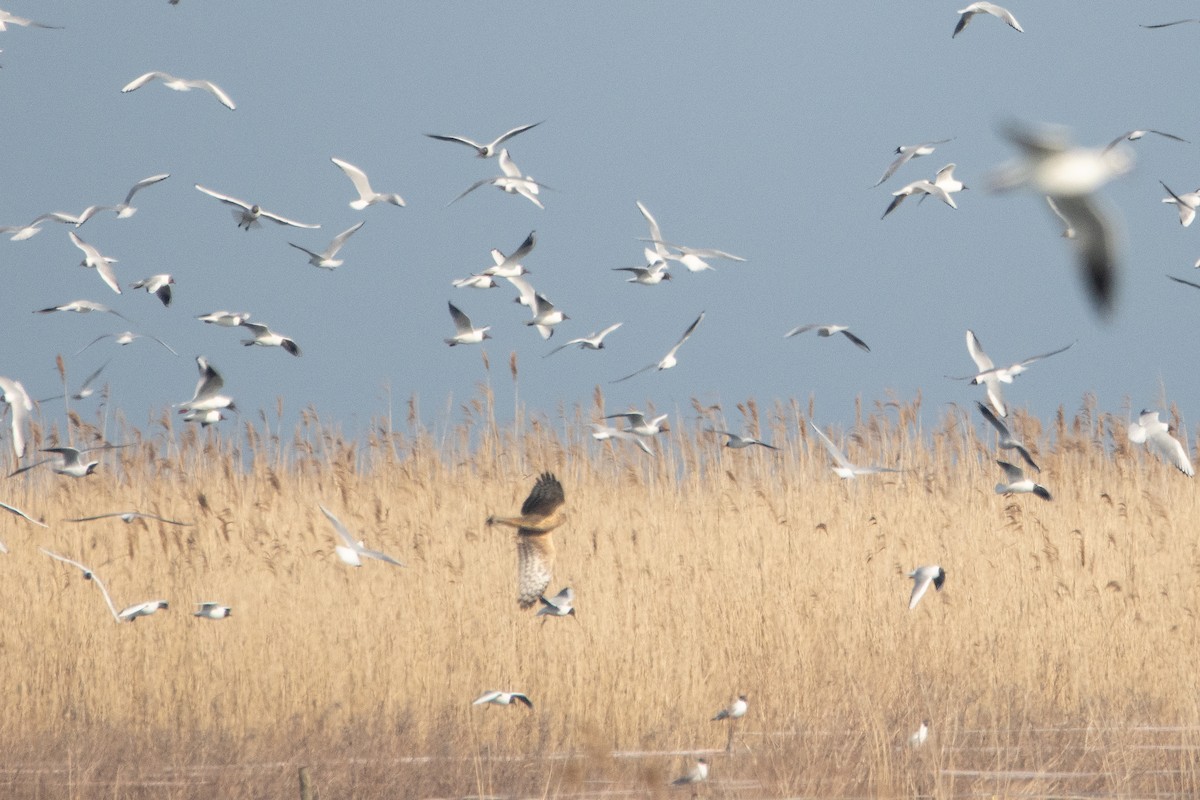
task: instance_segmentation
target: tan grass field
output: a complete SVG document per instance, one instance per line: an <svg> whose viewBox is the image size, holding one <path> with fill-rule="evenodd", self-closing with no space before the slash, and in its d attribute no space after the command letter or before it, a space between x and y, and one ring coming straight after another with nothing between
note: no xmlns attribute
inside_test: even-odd
<svg viewBox="0 0 1200 800"><path fill-rule="evenodd" d="M840 481L807 431L812 409L793 404L725 408L725 419L783 448L730 451L704 429L722 418L702 408L676 410L655 459L623 443L593 442L586 434L597 408L497 424L484 394L456 412L462 424L445 432L376 424L366 444L348 443L309 413L298 430L281 435L265 416L220 433L156 422L142 430L110 424L107 439L136 445L107 454L98 474L76 481L40 469L3 482L0 498L48 522L44 530L7 515L0 519L0 576L7 620L0 634L0 797L254 798L296 796L296 770L307 766L322 800L447 796L689 796L665 785L691 763L684 753L712 750L710 780L699 792L712 797L1193 796L1200 791L1200 705L1197 701L1200 512L1194 482L1125 441L1124 421L1089 406L1048 426L1017 416L1055 501L995 495L994 443L979 420L954 409L924 428L918 401L866 410L845 443L854 460L903 467L904 473ZM541 470L554 470L565 487L570 518L555 534L559 557L550 592L574 586L579 618L539 620L517 608L513 535L483 525L489 513L514 513ZM115 624L94 585L38 552L40 546L79 559L105 580L118 606L161 597L172 607L133 624ZM408 564L346 567L333 556L334 534L316 505L323 502L368 543ZM948 570L946 586L909 611L907 571L932 562ZM751 696L732 754L725 754L726 728L709 717L740 692ZM111 520L77 524L64 518L133 509L197 523L191 527ZM536 707L472 708L471 700L487 688L525 691ZM218 622L193 618L193 602L228 602L235 616ZM913 752L904 743L923 717L933 722L930 742ZM75 442L97 434L80 421Z"/></svg>

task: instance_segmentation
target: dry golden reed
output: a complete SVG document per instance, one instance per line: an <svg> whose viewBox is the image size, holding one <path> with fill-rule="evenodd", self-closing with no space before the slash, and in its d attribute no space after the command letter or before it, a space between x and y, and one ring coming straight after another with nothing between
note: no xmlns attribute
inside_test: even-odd
<svg viewBox="0 0 1200 800"><path fill-rule="evenodd" d="M718 405L675 411L654 459L621 442L592 442L587 427L604 405L598 389L594 409L519 418L514 430L496 423L487 386L457 410L461 424L422 428L414 397L402 432L376 420L362 442L347 440L308 410L289 440L265 418L223 433L157 421L154 432L79 422L72 438L134 443L108 454L96 476L74 481L39 469L5 483L3 499L47 521L45 530L5 515L0 532L11 553L0 560L8 623L0 633L5 689L0 694L0 794L6 797L291 797L298 767L307 766L323 798L583 794L613 787L656 795L689 765L685 753L712 750L711 791L718 796L886 796L1095 792L1116 797L1197 791L1197 629L1200 512L1194 482L1127 443L1122 419L1098 412L1090 402L1047 427L1019 414L1014 423L1034 449L1054 501L999 496L992 437L960 409L923 428L920 402L880 402L842 436L851 460L903 468L903 473L840 481L808 426L813 404L743 402L728 420ZM551 593L568 584L577 592L578 619L538 619L517 609L514 541L483 520L516 509L541 470L555 471L566 489L569 521L555 533L558 557ZM42 546L92 566L120 605L162 597L171 608L132 624L115 624L93 583L37 552ZM358 570L339 563L321 502L367 542L407 563L404 570L373 561ZM908 611L909 570L931 562L948 570L946 586ZM751 697L732 755L723 754L727 729L708 718L740 692ZM190 527L112 520L77 525L65 518L132 509L196 523ZM473 708L469 701L488 688L524 691L536 708ZM782 449L725 450L711 428L746 431ZM233 606L233 618L213 622L192 617L193 604L209 599ZM913 752L903 745L923 717L933 722L929 745ZM1088 774L1061 778L982 775L980 769ZM36 431L41 447L62 433Z"/></svg>

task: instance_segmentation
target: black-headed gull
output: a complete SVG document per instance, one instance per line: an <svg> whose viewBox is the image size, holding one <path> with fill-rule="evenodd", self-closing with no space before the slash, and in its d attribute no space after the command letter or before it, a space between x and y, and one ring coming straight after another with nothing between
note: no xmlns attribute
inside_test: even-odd
<svg viewBox="0 0 1200 800"><path fill-rule="evenodd" d="M930 721L926 719L921 721L920 726L914 733L909 736L908 743L910 747L915 748L922 746L928 740Z"/></svg>
<svg viewBox="0 0 1200 800"><path fill-rule="evenodd" d="M552 337L554 326L570 318L556 307L542 294L536 293L533 308L533 316L531 320L526 321L525 325L535 327L544 340Z"/></svg>
<svg viewBox="0 0 1200 800"><path fill-rule="evenodd" d="M30 516L25 512L20 509L0 501L0 508L26 520L34 524L46 528L50 527L45 523L40 521Z"/></svg>
<svg viewBox="0 0 1200 800"><path fill-rule="evenodd" d="M628 430L605 425L601 423L590 423L592 438L599 441L610 440L622 440L632 442L644 452L654 457L655 453L643 437Z"/></svg>
<svg viewBox="0 0 1200 800"><path fill-rule="evenodd" d="M675 779L671 784L675 786L691 785L705 781L708 775L708 762L706 758L701 757L696 759L696 763L691 767L687 773Z"/></svg>
<svg viewBox="0 0 1200 800"><path fill-rule="evenodd" d="M1114 139L1107 145L1105 149L1110 149L1118 145L1123 141L1135 141L1139 140L1148 134L1152 134L1175 141L1183 143L1190 143L1189 141L1173 134L1152 129L1135 129L1123 133Z"/></svg>
<svg viewBox="0 0 1200 800"><path fill-rule="evenodd" d="M120 623L122 620L104 584L92 569L74 560L40 547L39 552L56 560L74 567L80 570L84 579L93 582L101 591L107 606L116 622Z"/></svg>
<svg viewBox="0 0 1200 800"><path fill-rule="evenodd" d="M981 1L973 2L965 8L957 11L961 16L952 34L952 38L957 36L968 24L976 14L986 14L994 16L1000 19L1018 32L1024 32L1014 15L1005 8L990 2Z"/></svg>
<svg viewBox="0 0 1200 800"><path fill-rule="evenodd" d="M124 93L131 92L156 79L160 79L166 87L178 91L188 91L194 88L202 89L209 92L223 105L231 110L236 109L236 105L230 96L222 89L211 81L202 79L190 79L180 78L161 71L151 71L140 76L131 81L120 90Z"/></svg>
<svg viewBox="0 0 1200 800"><path fill-rule="evenodd" d="M123 201L112 208L116 213L119 218L124 219L132 216L136 213L137 209L131 205L132 200L136 193L142 189L160 182L170 177L170 173L161 173L140 180L131 187Z"/></svg>
<svg viewBox="0 0 1200 800"><path fill-rule="evenodd" d="M238 327L252 316L248 313L242 312L231 312L223 310L219 310L206 314L197 316L197 319L208 324L214 324L224 327Z"/></svg>
<svg viewBox="0 0 1200 800"><path fill-rule="evenodd" d="M80 265L89 268L95 268L103 280L115 293L122 294L121 289L115 275L112 264L117 263L116 259L102 255L96 247L85 242L72 231L68 231L68 235L74 245L84 253L84 259Z"/></svg>
<svg viewBox="0 0 1200 800"><path fill-rule="evenodd" d="M159 299L163 306L170 306L172 298L172 291L171 286L175 284L173 276L169 274L156 274L136 281L129 286L133 289L143 288L149 293L153 294Z"/></svg>
<svg viewBox="0 0 1200 800"><path fill-rule="evenodd" d="M847 326L841 325L804 324L796 327L785 333L783 338L788 338L816 329L819 337L830 337L836 334L840 333L862 350L870 352L869 346L860 338L851 332Z"/></svg>
<svg viewBox="0 0 1200 800"><path fill-rule="evenodd" d="M242 340L242 344L246 346L280 347L293 356L298 357L302 355L302 351L293 339L273 331L265 324L244 321L239 325L254 334L252 339Z"/></svg>
<svg viewBox="0 0 1200 800"><path fill-rule="evenodd" d="M888 180L900 167L914 158L931 154L935 151L936 145L948 143L951 139L926 141L915 145L899 145L895 150L896 157L886 170L882 176L872 188L877 187Z"/></svg>
<svg viewBox="0 0 1200 800"><path fill-rule="evenodd" d="M449 338L445 338L444 342L451 347L462 344L475 344L491 338L489 332L490 326L476 328L472 323L469 317L465 314L452 303L448 303L449 312L456 329L455 335Z"/></svg>
<svg viewBox="0 0 1200 800"><path fill-rule="evenodd" d="M718 258L742 263L747 262L746 258L715 248L700 248L687 246L665 241L642 238L641 241L652 242L678 251L678 255L670 256L671 260L676 260L688 267L691 272L713 269L701 260L707 258Z"/></svg>
<svg viewBox="0 0 1200 800"><path fill-rule="evenodd" d="M204 410L187 410L183 411L183 421L188 422L199 422L202 428L212 425L229 418L224 409L216 408ZM231 404L228 408L236 410Z"/></svg>
<svg viewBox="0 0 1200 800"><path fill-rule="evenodd" d="M742 449L757 445L773 450L777 450L780 448L752 437L745 436L722 430L712 429L706 429L707 432L725 436L728 438L723 446L733 449Z"/></svg>
<svg viewBox="0 0 1200 800"><path fill-rule="evenodd" d="M495 264L483 270L481 274L497 277L517 277L529 273L520 263L535 247L538 239L536 231L531 231L515 251L507 256L494 248L491 252Z"/></svg>
<svg viewBox="0 0 1200 800"><path fill-rule="evenodd" d="M553 349L542 357L547 357L573 345L578 345L579 349L585 349L596 350L605 349L604 339L611 333L620 327L623 323L619 322L605 328L598 332L594 332L586 336L573 339Z"/></svg>
<svg viewBox="0 0 1200 800"><path fill-rule="evenodd" d="M45 29L62 29L61 26L55 26L41 23L14 15L7 11L0 10L0 31L6 31L8 25L13 25L21 27L33 27Z"/></svg>
<svg viewBox="0 0 1200 800"><path fill-rule="evenodd" d="M128 321L126 317L108 306L89 300L82 299L72 301L56 306L35 310L34 313L39 313L44 314L56 312L69 312L80 313L101 312L110 313Z"/></svg>
<svg viewBox="0 0 1200 800"><path fill-rule="evenodd" d="M574 590L570 587L566 587L552 597L548 598L543 595L539 599L542 605L535 616L576 616L576 611L574 604Z"/></svg>
<svg viewBox="0 0 1200 800"><path fill-rule="evenodd" d="M1169 198L1162 199L1161 203L1176 204L1181 225L1188 228L1196 216L1196 210L1200 203L1200 189L1178 195L1160 180L1161 185L1170 194Z"/></svg>
<svg viewBox="0 0 1200 800"><path fill-rule="evenodd" d="M485 289L496 288L498 284L493 276L482 274L475 274L462 279L453 280L451 285L457 288L468 288Z"/></svg>
<svg viewBox="0 0 1200 800"><path fill-rule="evenodd" d="M502 705L506 706L511 704L515 701L523 704L532 710L533 706L531 701L524 693L516 692L510 692L493 690L485 692L472 701L472 705Z"/></svg>
<svg viewBox="0 0 1200 800"><path fill-rule="evenodd" d="M1023 471L1020 467L1001 460L996 460L997 465L1001 467L1005 474L1005 482L999 483L995 486L995 493L1000 494L1009 494L1032 493L1044 500L1052 500L1051 494L1045 487L1026 477Z"/></svg>
<svg viewBox="0 0 1200 800"><path fill-rule="evenodd" d="M1156 453L1160 458L1178 469L1189 477L1194 476L1194 469L1188 456L1186 448L1171 434L1168 424L1159 420L1159 412L1143 410L1137 421L1129 424L1127 434L1130 441L1134 443L1144 443L1148 449Z"/></svg>
<svg viewBox="0 0 1200 800"><path fill-rule="evenodd" d="M728 719L733 720L744 717L748 710L748 696L745 694L741 694L729 705L716 712L711 719L713 721L719 721Z"/></svg>
<svg viewBox="0 0 1200 800"><path fill-rule="evenodd" d="M926 565L914 569L906 576L914 581L914 583L909 602L909 610L914 609L932 583L937 591L941 591L946 575L945 569L937 565Z"/></svg>
<svg viewBox="0 0 1200 800"><path fill-rule="evenodd" d="M482 186L487 185L492 185L509 194L517 194L524 197L540 208L545 209L538 196L540 188L551 188L543 184L539 183L530 176L523 174L508 154L507 148L500 151L499 165L503 174L499 176L478 180L446 205L451 205Z"/></svg>
<svg viewBox="0 0 1200 800"><path fill-rule="evenodd" d="M9 241L23 241L31 238L41 231L41 224L48 220L66 224L78 225L79 218L60 212L52 212L40 215L28 225L10 225L0 226L0 233L13 233Z"/></svg>
<svg viewBox="0 0 1200 800"><path fill-rule="evenodd" d="M330 243L323 252L317 253L294 243L289 242L289 245L307 254L311 265L321 268L332 270L342 265L345 261L335 258L348 239L364 225L366 221L361 221L338 234Z"/></svg>
<svg viewBox="0 0 1200 800"><path fill-rule="evenodd" d="M138 339L144 338L153 340L158 343L173 355L178 356L178 352L165 342L157 337L149 334L141 334L130 331L126 331L118 333L101 334L74 354L79 355L95 344L107 338L113 338L116 343L123 346L128 345Z"/></svg>
<svg viewBox="0 0 1200 800"><path fill-rule="evenodd" d="M178 521L147 513L135 511L126 511L124 512L113 512L76 518L70 518L63 520L69 522L80 523L112 518L119 518L122 522L129 524L138 519L146 519L179 526L190 526L195 523Z"/></svg>
<svg viewBox="0 0 1200 800"><path fill-rule="evenodd" d="M0 377L0 400L6 404L11 412L11 439L15 455L18 459L24 457L26 451L27 431L29 423L29 416L32 412L34 407L33 402L20 381L5 377Z"/></svg>
<svg viewBox="0 0 1200 800"><path fill-rule="evenodd" d="M181 414L189 414L193 412L206 412L222 409L237 410L231 397L219 393L224 384L223 378L204 356L198 356L196 360L199 372L199 378L192 399L179 405Z"/></svg>
<svg viewBox="0 0 1200 800"><path fill-rule="evenodd" d="M94 394L95 390L92 385L101 373L110 362L106 361L86 378L81 385L79 389L70 395L71 399L78 400L82 400L86 399ZM38 402L47 402L51 400L62 398L65 395L57 395L39 400Z"/></svg>
<svg viewBox="0 0 1200 800"><path fill-rule="evenodd" d="M853 464L837 446L820 429L815 423L810 420L811 427L817 434L828 452L835 462L831 468L836 475L843 479L853 479L860 475L904 472L900 469L875 466L861 466Z"/></svg>
<svg viewBox="0 0 1200 800"><path fill-rule="evenodd" d="M626 271L631 273L632 277L628 278L627 282L637 283L643 285L658 285L663 281L672 279L671 275L663 261L656 261L645 267L633 267L613 268L613 271Z"/></svg>
<svg viewBox="0 0 1200 800"><path fill-rule="evenodd" d="M934 196L953 209L957 209L956 203L948 190L942 186L930 181L922 179L910 183L892 193L893 199L882 214L881 219L885 218L897 208L907 197L918 195L923 199L927 196Z"/></svg>
<svg viewBox="0 0 1200 800"><path fill-rule="evenodd" d="M404 567L405 565L387 554L366 548L362 540L356 540L336 516L322 505L318 506L333 526L343 543L335 546L336 555L342 562L350 566L361 567L363 557L382 561L397 566Z"/></svg>
<svg viewBox="0 0 1200 800"><path fill-rule="evenodd" d="M667 422L668 414L664 414L648 419L641 411L631 411L604 416L605 419L625 418L629 425L628 432L641 436L650 437L654 436L661 432L669 432L670 428Z"/></svg>
<svg viewBox="0 0 1200 800"><path fill-rule="evenodd" d="M356 210L362 210L374 204L385 203L403 207L406 203L398 193L381 193L374 191L370 185L368 177L364 171L358 167L343 160L334 157L330 160L342 170L345 175L350 179L360 197L349 203L350 207Z"/></svg>
<svg viewBox="0 0 1200 800"><path fill-rule="evenodd" d="M1110 148L1084 148L1071 146L1064 129L1047 127L1035 130L1010 124L1003 129L1004 136L1023 151L1024 157L1021 161L1003 165L993 173L991 183L995 189L1002 190L1025 186L1041 195L1050 197L1077 234L1072 240L1086 288L1096 309L1104 315L1110 314L1115 304L1119 242L1116 222L1110 213L1104 209L1097 193L1103 185L1132 169L1133 157L1129 148L1121 146Z"/></svg>
<svg viewBox="0 0 1200 800"><path fill-rule="evenodd" d="M478 158L489 158L494 156L500 151L496 150L502 143L519 134L543 123L539 122L518 126L508 131L488 143L483 144L462 136L452 135L424 134L428 137L437 140L463 144L474 149Z"/></svg>
<svg viewBox="0 0 1200 800"><path fill-rule="evenodd" d="M118 619L122 621L134 622L137 618L152 615L162 609L169 609L169 602L161 599L142 602L127 607L118 613Z"/></svg>
<svg viewBox="0 0 1200 800"><path fill-rule="evenodd" d="M705 316L703 310L696 319L691 323L677 343L672 347L662 359L655 363L650 364L630 374L610 382L615 383L621 382L648 370L655 369L660 371L672 368L677 364L677 352L693 333Z"/></svg>
<svg viewBox="0 0 1200 800"><path fill-rule="evenodd" d="M216 620L228 618L232 615L232 610L229 606L213 601L204 601L196 604L198 609L193 613L193 616L205 619Z"/></svg>
<svg viewBox="0 0 1200 800"><path fill-rule="evenodd" d="M995 415L989 407L983 403L975 401L980 412L999 434L998 446L1003 449L1014 449L1030 467L1040 473L1040 468L1033 460L1026 446L1012 434L1007 425Z"/></svg>
<svg viewBox="0 0 1200 800"><path fill-rule="evenodd" d="M233 211L234 218L238 221L238 227L248 231L253 227L260 226L260 219L264 218L281 225L310 229L320 228L320 224L309 224L296 221L267 211L256 204L251 204L244 201L215 191L199 184L195 184L196 189L204 193L238 209Z"/></svg>
<svg viewBox="0 0 1200 800"><path fill-rule="evenodd" d="M1026 371L1029 366L1038 361L1063 352L1072 347L1073 343L1055 350L1033 356L1006 366L997 367L983 350L978 338L973 331L967 330L966 341L968 352L979 370L976 374L969 377L971 385L985 385L989 399L995 411L1002 417L1007 417L1007 408L999 384L1004 383L1012 383L1016 376ZM968 376L953 378L964 381Z"/></svg>
<svg viewBox="0 0 1200 800"><path fill-rule="evenodd" d="M85 448L61 447L42 448L41 452L55 454L50 458L44 459L20 468L10 473L9 478L44 464L49 464L53 472L75 478L81 478L93 473L100 464L99 460L90 460L83 457L84 453L122 448L130 445L103 444Z"/></svg>

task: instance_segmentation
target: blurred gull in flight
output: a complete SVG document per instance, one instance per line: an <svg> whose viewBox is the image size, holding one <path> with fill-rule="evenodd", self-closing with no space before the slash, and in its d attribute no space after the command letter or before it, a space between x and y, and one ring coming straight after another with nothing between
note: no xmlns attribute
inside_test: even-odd
<svg viewBox="0 0 1200 800"><path fill-rule="evenodd" d="M350 207L356 210L362 210L374 204L387 203L402 207L406 205L400 194L390 193L380 193L373 190L364 171L356 166L333 156L330 160L342 170L345 175L350 179L360 197L349 203Z"/></svg>
<svg viewBox="0 0 1200 800"><path fill-rule="evenodd" d="M343 544L334 545L336 554L341 561L349 566L361 567L363 557L382 561L397 566L404 567L405 565L387 554L366 548L362 540L356 540L336 516L323 506L319 505L320 509L330 522L341 539Z"/></svg>
<svg viewBox="0 0 1200 800"><path fill-rule="evenodd" d="M103 444L85 448L61 447L43 448L41 452L55 454L51 457L20 468L9 474L9 478L44 464L50 464L50 468L56 473L76 478L82 478L93 473L100 462L96 460L86 460L82 454L94 451L116 449L128 446L124 445Z"/></svg>
<svg viewBox="0 0 1200 800"><path fill-rule="evenodd" d="M40 313L44 314L62 311L63 312L73 312L82 314L93 312L104 312L113 314L128 321L126 317L108 306L89 300L82 299L72 301L56 306L35 310L35 313Z"/></svg>
<svg viewBox="0 0 1200 800"><path fill-rule="evenodd" d="M810 425L820 438L823 444L836 463L832 468L835 474L844 479L853 479L860 475L864 475L884 473L898 473L904 470L874 466L858 466L851 463L842 451L810 420Z"/></svg>
<svg viewBox="0 0 1200 800"><path fill-rule="evenodd" d="M199 184L195 184L195 188L204 193L238 209L232 212L234 217L238 222L238 227L248 231L253 227L260 226L260 219L264 218L281 225L312 229L320 228L320 224L309 224L298 222L262 209L260 205L248 203L239 199L216 192Z"/></svg>
<svg viewBox="0 0 1200 800"><path fill-rule="evenodd" d="M191 412L207 412L227 408L231 410L237 410L231 397L219 393L224 384L223 378L204 356L198 356L196 360L200 376L192 399L180 405L180 414L191 414Z"/></svg>
<svg viewBox="0 0 1200 800"><path fill-rule="evenodd" d="M927 565L919 567L908 573L908 577L914 581L913 587L908 606L910 610L914 609L932 583L937 591L941 590L945 579L946 573L944 569L937 565Z"/></svg>
<svg viewBox="0 0 1200 800"><path fill-rule="evenodd" d="M231 110L235 109L236 105L230 96L213 82L201 79L186 79L173 76L165 72L157 71L150 71L136 78L123 87L121 91L125 93L131 92L143 86L154 79L161 79L166 87L178 91L188 91L194 88L204 89L212 94L223 105Z"/></svg>
<svg viewBox="0 0 1200 800"><path fill-rule="evenodd" d="M794 328L784 334L784 338L792 337L816 328L819 337L830 337L836 334L840 333L862 350L870 352L869 346L861 339L850 331L847 326L839 325L805 324Z"/></svg>
<svg viewBox="0 0 1200 800"><path fill-rule="evenodd" d="M888 167L882 176L872 188L877 187L888 180L898 169L910 160L917 157L933 154L936 145L942 144L951 141L951 139L940 140L929 141L914 145L902 145L897 147L895 151L897 157Z"/></svg>
<svg viewBox="0 0 1200 800"><path fill-rule="evenodd" d="M995 486L995 493L1000 494L1032 493L1044 500L1052 500L1051 494L1045 487L1026 477L1022 469L1016 465L1000 460L995 461L1004 470L1006 482L1000 483Z"/></svg>
<svg viewBox="0 0 1200 800"><path fill-rule="evenodd" d="M1159 420L1159 412L1143 410L1137 421L1128 425L1128 437L1131 442L1140 444L1144 443L1148 449L1156 453L1160 458L1178 469L1189 477L1194 476L1194 470L1184 446L1170 433L1168 424Z"/></svg>
<svg viewBox="0 0 1200 800"><path fill-rule="evenodd" d="M727 431L714 429L705 429L708 432L728 437L724 446L733 449L742 449L757 445L773 450L777 450L780 448L752 437L744 436Z"/></svg>
<svg viewBox="0 0 1200 800"><path fill-rule="evenodd" d="M29 415L33 410L34 406L32 400L20 381L5 377L0 377L0 400L6 404L11 414L11 439L15 455L18 459L24 457L26 450L26 433L29 421Z"/></svg>
<svg viewBox="0 0 1200 800"><path fill-rule="evenodd" d="M570 318L559 310L546 298L542 294L536 293L533 309L533 318L525 322L525 325L535 327L544 340L553 336L553 327Z"/></svg>
<svg viewBox="0 0 1200 800"><path fill-rule="evenodd" d="M618 322L604 329L597 333L592 333L585 337L581 337L573 339L555 348L543 356L544 358L554 354L563 349L574 345L578 345L580 349L587 349L594 350L605 349L604 339L611 333L620 327L623 323Z"/></svg>
<svg viewBox="0 0 1200 800"><path fill-rule="evenodd" d="M529 130L541 124L541 122L518 126L506 132L487 144L483 144L462 136L450 135L424 134L428 137L438 140L463 144L476 150L477 157L484 158L490 158L496 155L499 145L511 138L521 133Z"/></svg>
<svg viewBox="0 0 1200 800"><path fill-rule="evenodd" d="M968 24L976 14L986 14L994 16L1000 19L1018 32L1025 32L1012 13L1005 8L990 2L981 1L972 3L965 8L955 12L962 15L959 20L952 34L952 38L957 36Z"/></svg>
<svg viewBox="0 0 1200 800"><path fill-rule="evenodd" d="M1000 436L998 446L1003 449L1014 449L1030 467L1039 472L1040 468L1033 460L1028 450L1022 442L1013 436L1007 425L994 414L988 406L983 403L976 401L979 409L984 418L993 426Z"/></svg>
<svg viewBox="0 0 1200 800"><path fill-rule="evenodd" d="M125 346L140 338L148 338L160 344L173 355L178 356L179 353L162 340L152 335L146 334L141 334L130 331L115 333L103 334L97 337L74 354L79 355L93 345L107 338L114 338L115 342L119 345Z"/></svg>
<svg viewBox="0 0 1200 800"><path fill-rule="evenodd" d="M289 245L307 254L311 265L321 268L332 270L342 265L345 261L334 258L349 238L364 225L366 221L361 221L337 235L330 243L323 252L317 253L289 241Z"/></svg>
<svg viewBox="0 0 1200 800"><path fill-rule="evenodd" d="M677 363L676 353L692 334L705 316L705 312L701 312L694 322L689 326L679 340L660 361L648 365L630 374L610 382L613 383L621 382L641 373L656 368L660 371L674 367Z"/></svg>

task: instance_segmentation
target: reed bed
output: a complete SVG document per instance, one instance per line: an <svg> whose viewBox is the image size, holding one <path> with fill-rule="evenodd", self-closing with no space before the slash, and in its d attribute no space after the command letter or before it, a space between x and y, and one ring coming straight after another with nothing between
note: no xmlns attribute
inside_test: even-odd
<svg viewBox="0 0 1200 800"><path fill-rule="evenodd" d="M1196 676L1200 509L1193 482L1126 442L1123 417L1102 413L1089 401L1048 423L1015 415L1055 501L995 495L994 443L977 420L954 408L927 424L918 399L861 406L855 426L841 434L852 459L904 468L902 473L840 481L808 427L814 408L795 402L675 409L654 459L625 444L590 440L587 425L605 409L599 390L590 406L497 422L487 385L440 430L423 428L414 398L404 425L380 418L360 440L347 439L309 410L288 434L267 414L223 431L176 427L167 414L142 426L71 418L68 428L36 430L37 442L106 439L132 445L109 453L97 475L75 481L40 470L6 481L1 498L47 521L47 530L4 516L0 574L9 622L0 632L5 691L0 692L0 794L6 797L294 797L296 768L308 766L322 797L668 795L667 782L691 763L685 754L712 750L708 796L1034 796L1053 792L1139 797L1195 794L1200 723ZM555 534L559 558L550 592L569 584L577 591L578 619L536 619L517 608L512 535L483 525L488 514L514 512L542 470L555 471L566 489L570 521ZM78 559L103 577L118 606L161 596L172 608L132 624L115 624L93 584L37 551L41 546ZM370 561L359 570L338 563L320 503L407 569ZM931 562L946 567L946 587L908 610L909 569ZM141 521L63 522L67 518L131 508L196 523L186 528ZM726 728L709 717L740 692L751 697L731 754L725 754ZM488 688L524 691L536 707L478 708L469 701ZM712 427L753 432L782 449L724 450ZM191 604L206 599L231 604L235 616L218 622L193 618ZM918 751L904 745L923 717L932 721L931 741Z"/></svg>

